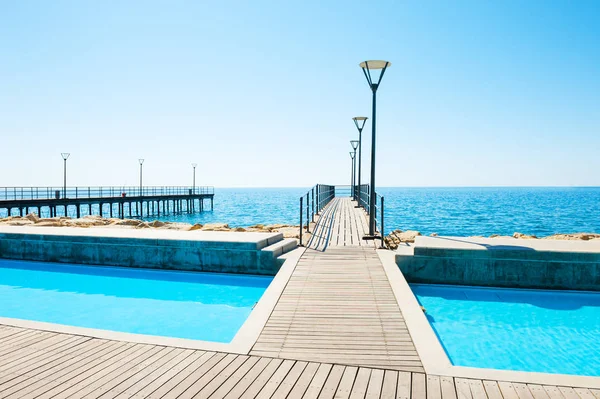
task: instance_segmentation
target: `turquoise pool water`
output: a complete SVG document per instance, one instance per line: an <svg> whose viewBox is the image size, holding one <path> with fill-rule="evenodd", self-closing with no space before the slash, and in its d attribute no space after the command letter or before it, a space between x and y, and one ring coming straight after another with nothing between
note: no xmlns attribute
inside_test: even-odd
<svg viewBox="0 0 600 399"><path fill-rule="evenodd" d="M600 376L600 293L485 288L411 284L411 288L421 304L426 310L427 317L450 359L454 365L484 368L593 376Z"/></svg>
<svg viewBox="0 0 600 399"><path fill-rule="evenodd" d="M164 271L16 261L0 260L0 317L6 317L122 332L211 341L226 343L230 342L251 312L254 305L259 300L271 281L270 277L230 275L209 273Z"/></svg>

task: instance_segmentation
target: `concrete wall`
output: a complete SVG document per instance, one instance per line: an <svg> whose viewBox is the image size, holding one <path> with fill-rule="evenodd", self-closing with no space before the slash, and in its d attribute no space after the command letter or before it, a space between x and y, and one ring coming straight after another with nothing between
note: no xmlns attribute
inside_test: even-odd
<svg viewBox="0 0 600 399"><path fill-rule="evenodd" d="M410 251L404 250L396 255L396 262L408 281L416 283L449 284L506 287L584 290L600 291L600 253L591 251L582 251L578 248L561 248L560 252L542 248L531 248L533 244L515 243L511 245L495 245L487 244L482 248L444 248L434 245L428 246L429 242L423 240L420 245L418 241ZM480 242L475 245L481 246Z"/></svg>
<svg viewBox="0 0 600 399"><path fill-rule="evenodd" d="M202 271L269 275L275 275L281 264L276 257L296 247L295 240L283 240L282 234L264 234L255 240L245 240L236 241L236 235L248 233L219 233L213 232L203 240L201 235L186 232L191 239L184 239L179 231L168 238L145 238L142 231L126 236L115 236L98 234L96 229L93 235L84 235L79 231L75 234L69 234L65 228L61 228L63 234L44 234L44 228L39 228L34 232L14 232L0 231L0 258L26 260L101 265Z"/></svg>

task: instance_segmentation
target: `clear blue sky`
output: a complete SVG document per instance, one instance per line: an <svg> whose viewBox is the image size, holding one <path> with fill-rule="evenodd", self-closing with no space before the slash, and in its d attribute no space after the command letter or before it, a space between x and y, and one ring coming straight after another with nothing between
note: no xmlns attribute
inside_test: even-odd
<svg viewBox="0 0 600 399"><path fill-rule="evenodd" d="M63 182L61 152L69 152L69 183L75 185L137 185L139 157L145 158L144 182L157 185L191 183L191 162L199 163L197 183L219 186L309 186L318 183L349 183L349 140L357 136L351 116L371 114L371 95L358 63L366 59L387 59L393 63L383 80L378 99L378 184L390 186L600 185L600 2L596 1L297 1L21 1L2 1L0 13L0 185L59 185ZM370 124L365 129L363 176L368 176Z"/></svg>

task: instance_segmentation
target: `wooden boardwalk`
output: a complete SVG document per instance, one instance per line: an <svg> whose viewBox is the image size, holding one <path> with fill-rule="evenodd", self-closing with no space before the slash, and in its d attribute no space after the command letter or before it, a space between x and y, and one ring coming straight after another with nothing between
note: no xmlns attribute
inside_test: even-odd
<svg viewBox="0 0 600 399"><path fill-rule="evenodd" d="M600 399L600 390L444 377L386 369L222 353L114 341L5 326L0 326L0 398L186 398L219 399L255 398L398 399Z"/></svg>
<svg viewBox="0 0 600 399"><path fill-rule="evenodd" d="M301 258L269 319L251 352L255 355L320 362L330 362L351 365L386 368L405 371L424 371L410 336L373 242L361 240L367 227L363 210L354 207L349 198L336 198L325 209L315 228L315 232L329 230L329 241L322 245L320 240L310 240L308 249Z"/></svg>
<svg viewBox="0 0 600 399"><path fill-rule="evenodd" d="M308 249L300 261L255 346L248 355L214 352L118 341L0 325L0 398L170 398L235 399L239 398L414 399L600 399L600 390L435 376L424 373L381 264L371 242L360 241L359 215L353 223L351 212L360 213L352 208L349 200L335 200L322 215L321 223L331 222L330 229L337 229L331 243L322 244L321 249ZM327 216L334 209L348 211L342 219L333 212Z"/></svg>

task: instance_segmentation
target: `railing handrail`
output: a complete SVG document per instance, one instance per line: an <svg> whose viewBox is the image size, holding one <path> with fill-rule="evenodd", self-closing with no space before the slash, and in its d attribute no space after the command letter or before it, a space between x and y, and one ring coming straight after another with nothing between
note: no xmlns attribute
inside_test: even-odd
<svg viewBox="0 0 600 399"><path fill-rule="evenodd" d="M117 197L123 194L131 196L166 195L214 194L214 186L141 186L120 186L67 186L65 191L65 186L8 186L4 187L0 187L0 201L31 200L43 199L90 198L94 198Z"/></svg>
<svg viewBox="0 0 600 399"><path fill-rule="evenodd" d="M300 228L299 236L300 246L303 246L302 238L304 225L303 222L303 216L306 212L306 230L309 234L310 223L314 221L315 217L335 196L335 186L319 184L317 184L307 191L308 192L300 197Z"/></svg>

